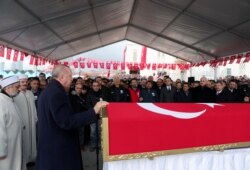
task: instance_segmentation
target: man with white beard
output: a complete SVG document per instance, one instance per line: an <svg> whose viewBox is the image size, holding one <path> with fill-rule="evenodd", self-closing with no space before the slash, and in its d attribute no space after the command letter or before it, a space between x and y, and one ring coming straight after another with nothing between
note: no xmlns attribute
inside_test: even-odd
<svg viewBox="0 0 250 170"><path fill-rule="evenodd" d="M19 80L17 76L11 76L13 77L8 77L1 80L0 79L0 84L2 88L2 90L0 94L0 169L3 170L21 170L22 168L22 132L24 128L24 126L19 110L16 105L13 101L13 97L17 95L19 90Z"/></svg>
<svg viewBox="0 0 250 170"><path fill-rule="evenodd" d="M36 131L37 115L37 111L35 105L35 98L32 92L28 90L27 91L28 85L28 78L26 75L22 74L20 75L19 76L20 84L19 93L15 98L14 96L14 101L17 105L19 107L22 118L24 122L25 127L26 127L23 133L23 162L25 165L27 164L35 161L37 152L36 137Z"/></svg>

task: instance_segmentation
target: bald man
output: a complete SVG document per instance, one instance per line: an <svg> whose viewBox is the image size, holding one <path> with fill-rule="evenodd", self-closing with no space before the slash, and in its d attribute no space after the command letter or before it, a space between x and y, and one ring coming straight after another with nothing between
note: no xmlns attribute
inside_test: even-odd
<svg viewBox="0 0 250 170"><path fill-rule="evenodd" d="M101 108L105 107L109 103L105 102L99 102L92 108L90 110L74 114L71 108L69 99L67 93L69 91L72 80L72 74L71 70L67 67L62 65L58 65L53 69L52 74L53 79L49 84L46 89L42 92L38 101L38 121L39 119L38 128L38 154L36 166L37 170L82 170L82 160L80 150L80 146L78 138L78 133L77 129L87 124L91 123L96 122L96 115L100 112Z"/></svg>

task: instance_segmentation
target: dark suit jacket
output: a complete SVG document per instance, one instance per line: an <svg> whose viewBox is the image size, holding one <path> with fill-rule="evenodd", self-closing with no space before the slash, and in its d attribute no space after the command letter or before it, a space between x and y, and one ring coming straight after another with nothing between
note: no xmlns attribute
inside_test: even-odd
<svg viewBox="0 0 250 170"><path fill-rule="evenodd" d="M229 95L227 91L226 90L222 90L222 92L217 95L216 93L215 96L215 102L218 103L225 103L229 102Z"/></svg>
<svg viewBox="0 0 250 170"><path fill-rule="evenodd" d="M167 87L162 88L160 96L160 102L174 102L174 96L176 92L176 88L172 86L171 87L171 91L169 91L168 92Z"/></svg>
<svg viewBox="0 0 250 170"><path fill-rule="evenodd" d="M175 96L175 102L188 103L192 102L192 94L193 93L189 92L186 94L183 90L176 94Z"/></svg>
<svg viewBox="0 0 250 170"><path fill-rule="evenodd" d="M203 87L199 86L197 87L192 90L192 94L193 102L206 102L204 103L214 102L215 98L215 94L213 90L207 87Z"/></svg>
<svg viewBox="0 0 250 170"><path fill-rule="evenodd" d="M78 128L82 126L96 121L95 111L91 109L87 111L74 114L71 108L69 98L64 89L62 85L56 80L52 80L49 84L47 88L42 92L38 101L38 120L39 118L38 127L38 153L36 163L36 170L82 170L82 161L81 157L79 141L78 136Z"/></svg>

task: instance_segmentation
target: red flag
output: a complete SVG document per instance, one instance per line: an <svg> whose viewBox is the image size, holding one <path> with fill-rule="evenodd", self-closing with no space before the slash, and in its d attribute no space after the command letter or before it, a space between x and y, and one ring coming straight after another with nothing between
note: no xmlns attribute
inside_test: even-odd
<svg viewBox="0 0 250 170"><path fill-rule="evenodd" d="M116 70L118 69L118 63L114 62L113 65L113 69Z"/></svg>
<svg viewBox="0 0 250 170"><path fill-rule="evenodd" d="M14 61L15 63L18 59L18 55L19 51L18 50L14 50L13 62Z"/></svg>
<svg viewBox="0 0 250 170"><path fill-rule="evenodd" d="M146 65L146 63L140 63L139 66L140 66L140 70L144 70L144 69Z"/></svg>
<svg viewBox="0 0 250 170"><path fill-rule="evenodd" d="M127 66L130 71L132 68L132 63L127 63Z"/></svg>
<svg viewBox="0 0 250 170"><path fill-rule="evenodd" d="M243 54L239 54L237 57L237 59L236 63L240 64L238 63L240 63L243 56Z"/></svg>
<svg viewBox="0 0 250 170"><path fill-rule="evenodd" d="M9 60L10 60L11 56L12 49L8 47L7 48L7 54L6 59Z"/></svg>
<svg viewBox="0 0 250 170"><path fill-rule="evenodd" d="M224 61L223 66L226 66L227 64L228 59L229 61L229 57L225 57L223 61Z"/></svg>
<svg viewBox="0 0 250 170"><path fill-rule="evenodd" d="M32 55L30 56L30 60L29 64L32 65L34 64L34 56Z"/></svg>
<svg viewBox="0 0 250 170"><path fill-rule="evenodd" d="M45 65L46 63L46 59L44 57L42 60L42 65Z"/></svg>
<svg viewBox="0 0 250 170"><path fill-rule="evenodd" d="M104 63L102 62L99 63L101 69L104 69Z"/></svg>
<svg viewBox="0 0 250 170"><path fill-rule="evenodd" d="M162 67L164 69L168 68L167 67L167 64L163 64Z"/></svg>
<svg viewBox="0 0 250 170"><path fill-rule="evenodd" d="M143 103L139 104L127 103L111 103L107 106L108 120L108 138L109 154L110 156L139 153L145 153L159 151L171 151L181 149L189 149L193 151L201 150L207 146L215 146L213 145L225 146L229 145L233 147L241 143L249 143L250 139L250 113L249 115L250 105L246 104L194 104L181 104L171 103L167 104L159 103ZM128 139L135 139L133 140L126 140Z"/></svg>
<svg viewBox="0 0 250 170"><path fill-rule="evenodd" d="M34 65L37 66L38 64L38 62L39 60L37 56L35 57L35 61Z"/></svg>
<svg viewBox="0 0 250 170"><path fill-rule="evenodd" d="M0 45L0 57L4 57L4 46L2 45Z"/></svg>
<svg viewBox="0 0 250 170"><path fill-rule="evenodd" d="M175 70L176 70L176 64L171 64L170 69Z"/></svg>
<svg viewBox="0 0 250 170"><path fill-rule="evenodd" d="M234 60L235 62L236 56L235 55L230 57L230 61L229 64L233 64Z"/></svg>
<svg viewBox="0 0 250 170"><path fill-rule="evenodd" d="M246 54L245 58L246 57L244 61L242 62L245 63L246 63L250 61L250 52L246 53Z"/></svg>
<svg viewBox="0 0 250 170"><path fill-rule="evenodd" d="M151 64L149 63L147 64L146 65L147 69L150 70Z"/></svg>
<svg viewBox="0 0 250 170"><path fill-rule="evenodd" d="M221 59L218 59L218 66L222 66L223 64L223 59L219 58Z"/></svg>
<svg viewBox="0 0 250 170"><path fill-rule="evenodd" d="M154 62L152 65L152 70L156 70L156 64Z"/></svg>
<svg viewBox="0 0 250 170"><path fill-rule="evenodd" d="M70 65L69 64L66 60L63 64L66 66ZM51 62L51 61L50 60L50 62Z"/></svg>
<svg viewBox="0 0 250 170"><path fill-rule="evenodd" d="M146 63L147 55L147 47L143 46L142 45L141 56L141 63L145 64Z"/></svg>
<svg viewBox="0 0 250 170"><path fill-rule="evenodd" d="M93 63L95 69L99 68L98 67L98 63L96 62Z"/></svg>
<svg viewBox="0 0 250 170"><path fill-rule="evenodd" d="M93 61L88 61L87 63L87 67L90 68L91 68L92 62Z"/></svg>
<svg viewBox="0 0 250 170"><path fill-rule="evenodd" d="M85 67L85 63L84 62L80 62L80 68L84 69Z"/></svg>
<svg viewBox="0 0 250 170"><path fill-rule="evenodd" d="M125 62L121 63L121 70L125 70L125 63L123 63Z"/></svg>
<svg viewBox="0 0 250 170"><path fill-rule="evenodd" d="M202 61L200 65L204 67L207 63L205 60L203 63Z"/></svg>
<svg viewBox="0 0 250 170"><path fill-rule="evenodd" d="M157 68L162 68L162 64L160 62L157 66Z"/></svg>
<svg viewBox="0 0 250 170"><path fill-rule="evenodd" d="M20 61L24 61L24 57L25 55L22 51L20 54Z"/></svg>
<svg viewBox="0 0 250 170"><path fill-rule="evenodd" d="M109 69L110 71L111 63L106 63L106 69Z"/></svg>
<svg viewBox="0 0 250 170"><path fill-rule="evenodd" d="M218 60L211 60L210 63L211 68L212 67L216 67L218 62Z"/></svg>
<svg viewBox="0 0 250 170"><path fill-rule="evenodd" d="M135 70L139 70L139 68L138 63L134 63L133 69Z"/></svg>
<svg viewBox="0 0 250 170"><path fill-rule="evenodd" d="M79 62L75 61L73 63L74 68L78 68L78 63Z"/></svg>

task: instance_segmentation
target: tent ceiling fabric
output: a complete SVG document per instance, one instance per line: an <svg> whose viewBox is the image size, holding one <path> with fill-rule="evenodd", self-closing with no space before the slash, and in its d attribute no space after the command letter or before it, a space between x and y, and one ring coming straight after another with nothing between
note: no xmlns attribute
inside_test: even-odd
<svg viewBox="0 0 250 170"><path fill-rule="evenodd" d="M193 62L197 62L242 52L250 51L250 0L185 0L35 0L4 0L0 2L0 40L3 44L17 48L52 59L58 60L123 40L129 40L152 48L166 53L187 61Z"/></svg>

